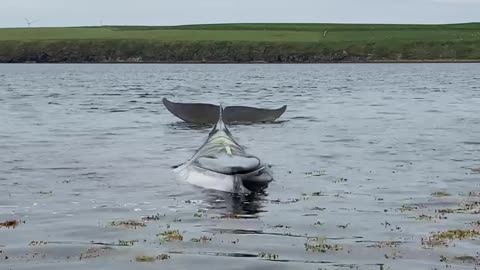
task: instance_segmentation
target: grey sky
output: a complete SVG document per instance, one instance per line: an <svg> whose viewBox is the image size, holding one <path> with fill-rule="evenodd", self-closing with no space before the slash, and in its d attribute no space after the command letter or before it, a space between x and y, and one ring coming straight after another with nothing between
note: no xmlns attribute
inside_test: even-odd
<svg viewBox="0 0 480 270"><path fill-rule="evenodd" d="M107 24L112 25L170 25L208 23L250 22L298 22L381 23L447 23L480 21L480 0L134 0L1 0L0 7L0 27L21 27L26 26L25 18L32 20L39 20L32 26L74 26Z"/></svg>

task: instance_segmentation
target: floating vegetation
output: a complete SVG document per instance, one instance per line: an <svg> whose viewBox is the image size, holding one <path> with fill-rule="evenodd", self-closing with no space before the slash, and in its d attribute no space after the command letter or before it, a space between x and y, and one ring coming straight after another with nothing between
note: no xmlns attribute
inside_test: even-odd
<svg viewBox="0 0 480 270"><path fill-rule="evenodd" d="M478 251L476 255L477 256L464 255L462 256L448 257L444 255L440 255L440 262L449 263L467 263L469 264L480 265L480 254Z"/></svg>
<svg viewBox="0 0 480 270"><path fill-rule="evenodd" d="M414 217L414 219L419 220L427 220L429 221L434 219L434 216L424 215L426 214L422 214L416 217Z"/></svg>
<svg viewBox="0 0 480 270"><path fill-rule="evenodd" d="M196 213L195 212L193 216L196 217L203 217L205 214L206 216L207 210L203 209L198 209Z"/></svg>
<svg viewBox="0 0 480 270"><path fill-rule="evenodd" d="M138 240L118 240L118 245L121 246L133 246L135 242L138 242Z"/></svg>
<svg viewBox="0 0 480 270"><path fill-rule="evenodd" d="M443 191L436 191L438 192L433 192L431 195L431 196L436 197L445 197L450 196L452 195L447 192Z"/></svg>
<svg viewBox="0 0 480 270"><path fill-rule="evenodd" d="M25 221L12 220L8 220L4 222L0 222L0 228L4 227L9 228L13 228L17 227L20 223L25 223Z"/></svg>
<svg viewBox="0 0 480 270"><path fill-rule="evenodd" d="M319 252L326 253L324 252L331 251L338 251L343 249L340 245L327 243L325 238L319 237L315 237L317 238L311 238L307 239L307 241L304 245L306 251Z"/></svg>
<svg viewBox="0 0 480 270"><path fill-rule="evenodd" d="M34 241L36 240L32 241L29 243L29 246L32 246L45 245L49 243L46 241Z"/></svg>
<svg viewBox="0 0 480 270"><path fill-rule="evenodd" d="M391 254L384 254L384 257L387 259L392 259L394 260L398 258L402 258L401 253L398 251L394 250Z"/></svg>
<svg viewBox="0 0 480 270"><path fill-rule="evenodd" d="M337 183L343 183L348 181L348 179L346 178L341 177L336 179L332 182Z"/></svg>
<svg viewBox="0 0 480 270"><path fill-rule="evenodd" d="M447 216L444 216L444 213L441 213L441 215L438 215L434 216L422 214L418 216L414 217L410 217L416 220L431 221L443 220L448 219Z"/></svg>
<svg viewBox="0 0 480 270"><path fill-rule="evenodd" d="M480 226L480 220L472 222L471 221L470 225L475 226Z"/></svg>
<svg viewBox="0 0 480 270"><path fill-rule="evenodd" d="M344 225L337 225L338 228L345 229L351 224L349 223L348 223Z"/></svg>
<svg viewBox="0 0 480 270"><path fill-rule="evenodd" d="M470 211L472 214L476 214L480 213L480 203L479 201L475 201L475 202L468 203L464 203L461 207L457 208L452 208L440 209L434 210L438 213L444 214L457 213L462 213Z"/></svg>
<svg viewBox="0 0 480 270"><path fill-rule="evenodd" d="M468 263L478 265L480 265L480 252L477 252L476 256L471 256L467 255L461 256L456 256L452 259L455 261L459 261L463 263Z"/></svg>
<svg viewBox="0 0 480 270"><path fill-rule="evenodd" d="M470 169L472 173L480 173L480 168L473 168L471 169Z"/></svg>
<svg viewBox="0 0 480 270"><path fill-rule="evenodd" d="M422 238L421 243L424 248L431 248L441 246L447 247L450 242L454 240L472 239L480 237L480 231L474 230L462 230L458 229L456 230L450 230L443 232L434 233L434 234L427 238Z"/></svg>
<svg viewBox="0 0 480 270"><path fill-rule="evenodd" d="M321 171L319 170L314 170L316 171L306 172L305 171L305 175L308 176L322 176L326 175L326 171L322 170Z"/></svg>
<svg viewBox="0 0 480 270"><path fill-rule="evenodd" d="M95 258L104 255L109 251L113 249L112 248L107 246L103 246L101 247L92 247L88 249L87 250L86 252L82 253L81 254L79 260L86 259Z"/></svg>
<svg viewBox="0 0 480 270"><path fill-rule="evenodd" d="M306 193L304 193L300 194L304 197L313 197L324 196L328 196L321 192L314 192L310 194Z"/></svg>
<svg viewBox="0 0 480 270"><path fill-rule="evenodd" d="M400 241L381 241L371 245L370 245L366 247L373 248L395 248L399 246L402 242Z"/></svg>
<svg viewBox="0 0 480 270"><path fill-rule="evenodd" d="M170 258L171 257L167 254L161 254L157 256L136 256L135 260L137 261L135 262L153 262L159 260L166 260Z"/></svg>
<svg viewBox="0 0 480 270"><path fill-rule="evenodd" d="M183 235L178 231L180 230L168 230L166 231L156 235L162 238L160 239L168 242L169 241L183 241Z"/></svg>
<svg viewBox="0 0 480 270"><path fill-rule="evenodd" d="M480 201L475 201L477 202L468 203L464 204L462 209L466 211L473 210L480 210Z"/></svg>
<svg viewBox="0 0 480 270"><path fill-rule="evenodd" d="M402 212L414 211L419 209L420 208L416 205L402 205L400 209L398 209Z"/></svg>
<svg viewBox="0 0 480 270"><path fill-rule="evenodd" d="M275 225L269 227L271 228L291 228L291 226L279 224Z"/></svg>
<svg viewBox="0 0 480 270"><path fill-rule="evenodd" d="M436 213L445 214L455 213L456 211L456 209L451 209L445 208L447 209L436 209L435 211Z"/></svg>
<svg viewBox="0 0 480 270"><path fill-rule="evenodd" d="M40 192L36 192L33 194L48 195L50 196L53 195L53 191L38 191Z"/></svg>
<svg viewBox="0 0 480 270"><path fill-rule="evenodd" d="M272 253L260 252L257 256L257 257L262 258L268 260L276 260L280 257L276 254Z"/></svg>
<svg viewBox="0 0 480 270"><path fill-rule="evenodd" d="M113 221L109 224L112 226L117 226L132 227L136 229L138 227L145 227L146 225L142 222L134 220L130 220L126 221Z"/></svg>
<svg viewBox="0 0 480 270"><path fill-rule="evenodd" d="M160 220L161 217L165 217L165 214L161 215L157 213L157 214L150 216L145 216L141 218L143 222L148 221L156 221Z"/></svg>
<svg viewBox="0 0 480 270"><path fill-rule="evenodd" d="M197 243L200 242L204 243L208 241L211 241L212 239L211 237L203 236L199 238L193 238L189 241Z"/></svg>

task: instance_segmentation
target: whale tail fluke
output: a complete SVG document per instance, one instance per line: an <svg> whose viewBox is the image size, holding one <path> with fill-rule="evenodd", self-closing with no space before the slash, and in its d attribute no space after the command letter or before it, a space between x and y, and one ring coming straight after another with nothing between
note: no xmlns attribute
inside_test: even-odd
<svg viewBox="0 0 480 270"><path fill-rule="evenodd" d="M224 124L239 123L249 123L270 122L274 121L282 115L286 111L287 105L277 109L267 109L243 106L228 106L222 109L221 106L204 103L178 103L172 102L165 98L163 98L163 103L168 110L174 115L188 123L203 124L214 124L218 122L220 112L222 112L222 120Z"/></svg>

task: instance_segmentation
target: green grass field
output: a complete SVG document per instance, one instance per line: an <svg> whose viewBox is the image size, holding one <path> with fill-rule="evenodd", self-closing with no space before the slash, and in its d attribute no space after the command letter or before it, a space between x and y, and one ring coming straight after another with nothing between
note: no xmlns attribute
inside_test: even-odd
<svg viewBox="0 0 480 270"><path fill-rule="evenodd" d="M480 22L466 24L432 25L306 24L229 24L170 26L165 27L133 26L80 27L64 28L12 28L0 29L0 62L120 62L125 61L168 62L196 61L213 62L322 62L343 61L362 62L366 61L441 60L480 60Z"/></svg>

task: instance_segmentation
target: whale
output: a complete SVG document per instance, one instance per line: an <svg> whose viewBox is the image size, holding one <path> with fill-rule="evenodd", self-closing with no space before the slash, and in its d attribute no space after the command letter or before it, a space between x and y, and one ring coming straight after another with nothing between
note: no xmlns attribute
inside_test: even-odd
<svg viewBox="0 0 480 270"><path fill-rule="evenodd" d="M167 110L177 117L188 123L199 124L215 124L219 117L219 106L217 105L205 103L185 103L173 102L164 97L162 101ZM224 123L228 124L239 123L253 123L272 122L279 118L286 110L287 106L285 105L276 109L259 108L246 106L228 106L222 109Z"/></svg>
<svg viewBox="0 0 480 270"><path fill-rule="evenodd" d="M269 184L273 181L272 171L269 165L262 162L258 157L247 152L245 147L241 146L233 136L224 122L223 108L220 104L217 122L210 132L206 140L189 160L174 169L175 175L181 180L202 188L240 194L260 192L267 188Z"/></svg>

